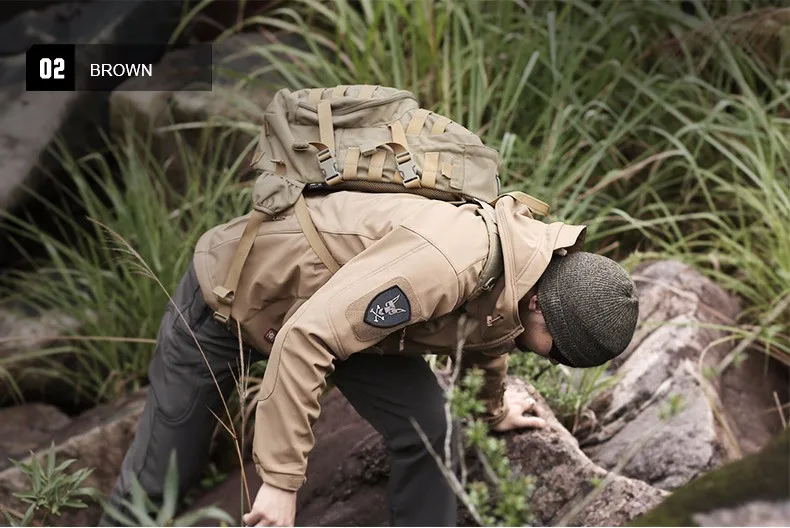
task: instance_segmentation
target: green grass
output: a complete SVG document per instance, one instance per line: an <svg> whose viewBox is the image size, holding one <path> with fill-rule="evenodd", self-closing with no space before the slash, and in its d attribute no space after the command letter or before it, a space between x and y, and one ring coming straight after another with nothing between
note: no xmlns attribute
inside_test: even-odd
<svg viewBox="0 0 790 528"><path fill-rule="evenodd" d="M277 4L267 15L243 19L223 36L254 27L275 42L249 51L262 57L261 68L241 85L277 72L293 88L358 83L393 85L415 91L423 105L445 114L480 134L503 154L502 177L506 190L521 189L552 203L550 219L589 224L588 248L618 259L630 268L646 258L680 258L744 299L744 310L733 335L755 336L754 347L790 363L790 319L786 311L790 287L790 129L787 10L770 9L765 2L691 2L694 12L673 1L536 2L456 0L363 0L358 3L298 0ZM50 236L23 219L4 219L4 227L43 244L48 254L32 273L17 273L3 281L7 292L24 291L24 299L36 307L64 310L81 320L80 335L153 339L166 301L158 286L138 275L134 264L120 258L101 225L105 225L131 243L171 292L201 232L249 209L248 193L238 185L239 158L229 159L218 127L204 131L215 142L207 157L182 148L178 156L188 175L184 189L174 189L143 140L133 137L85 160L75 160L64 154L64 163L92 225L76 224L72 212L55 202L47 207L61 220L64 237ZM109 400L143 382L151 345L101 340L69 344L79 361L78 369L64 371L57 360L46 363L53 373L71 380L81 395ZM304 46L287 46L278 37L288 31L304 35ZM112 164L120 165L120 179L112 179Z"/></svg>
<svg viewBox="0 0 790 528"><path fill-rule="evenodd" d="M692 2L693 14L678 2L485 2L466 0L431 2L399 0L361 1L359 10L343 0L329 5L311 0L301 0L245 22L271 32L290 31L303 33L307 46L272 45L254 50L295 88L360 82L399 86L417 93L423 105L447 115L482 135L488 143L499 147L503 158L502 177L506 189L522 189L553 203L553 219L589 224L589 247L632 265L645 258L677 258L695 266L746 301L737 335L759 324L756 347L790 364L790 330L785 302L790 294L788 131L788 9L777 9L764 2Z"/></svg>
<svg viewBox="0 0 790 528"><path fill-rule="evenodd" d="M209 228L248 211L249 190L237 181L242 156L232 158L227 147L231 134L206 131L195 150L180 142L178 156L184 183L177 188L164 176L169 167L153 158L148 140L131 133L122 142L108 142L108 151L77 159L62 151L62 163L75 189L62 191L84 207L84 212L74 212L67 202L55 203L37 197L48 212L57 218L60 232L49 234L23 218L3 217L3 227L19 239L30 238L45 247L46 258L33 261L34 271L12 272L1 279L4 302L21 301L37 309L66 313L77 321L78 330L53 355L43 358L38 370L73 384L75 397L108 402L140 386L144 379L153 349L150 339L155 338L168 298L156 283L144 276L139 263L111 238L109 230L124 238L142 257L169 292L173 291L190 261L197 238ZM0 365L13 372L15 362L26 358L26 352L6 359ZM61 357L65 353L74 360L64 364Z"/></svg>

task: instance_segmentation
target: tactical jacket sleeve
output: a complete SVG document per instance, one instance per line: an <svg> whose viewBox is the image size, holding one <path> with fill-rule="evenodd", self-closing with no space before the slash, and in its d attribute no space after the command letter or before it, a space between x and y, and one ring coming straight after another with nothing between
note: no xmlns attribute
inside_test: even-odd
<svg viewBox="0 0 790 528"><path fill-rule="evenodd" d="M461 375L472 369L476 368L482 371L484 383L477 397L484 403L485 411L478 417L492 426L502 422L507 415L508 409L504 396L508 364L508 354L490 354L480 351L472 351L463 353L461 361Z"/></svg>
<svg viewBox="0 0 790 528"><path fill-rule="evenodd" d="M410 228L400 226L348 262L295 312L277 334L256 404L256 426L253 453L257 469L264 482L282 489L297 490L304 482L308 454L314 445L312 426L320 413L319 398L326 385L326 378L334 369L333 360L342 360L375 344L390 334L410 325L450 313L458 307L464 292L470 288L441 250Z"/></svg>

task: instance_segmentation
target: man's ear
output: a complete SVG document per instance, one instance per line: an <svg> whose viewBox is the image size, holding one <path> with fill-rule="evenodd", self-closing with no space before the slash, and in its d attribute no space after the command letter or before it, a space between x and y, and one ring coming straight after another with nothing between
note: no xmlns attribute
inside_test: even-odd
<svg viewBox="0 0 790 528"><path fill-rule="evenodd" d="M542 313L538 302L538 298L537 294L535 294L529 299L528 304L528 308L531 312L532 311L539 313Z"/></svg>

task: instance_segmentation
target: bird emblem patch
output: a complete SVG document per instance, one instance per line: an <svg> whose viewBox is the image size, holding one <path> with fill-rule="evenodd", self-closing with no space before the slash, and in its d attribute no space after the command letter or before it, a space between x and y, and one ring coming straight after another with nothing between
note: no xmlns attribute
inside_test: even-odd
<svg viewBox="0 0 790 528"><path fill-rule="evenodd" d="M393 286L378 294L368 305L364 317L364 322L372 326L380 328L388 328L400 325L408 321L411 316L411 309L409 301L404 292L397 286Z"/></svg>

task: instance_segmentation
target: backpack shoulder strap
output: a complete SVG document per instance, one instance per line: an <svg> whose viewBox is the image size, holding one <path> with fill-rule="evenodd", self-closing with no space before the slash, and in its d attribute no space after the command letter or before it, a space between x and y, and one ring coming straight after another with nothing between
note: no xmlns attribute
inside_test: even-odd
<svg viewBox="0 0 790 528"><path fill-rule="evenodd" d="M236 291L244 264L251 250L260 226L269 215L254 209L251 213L238 244L226 277L224 285L215 287L212 292L216 297L219 305L214 314L214 319L221 323L226 324L231 316L232 306Z"/></svg>
<svg viewBox="0 0 790 528"><path fill-rule="evenodd" d="M497 280L504 272L504 262L497 224L495 210L491 205L481 200L475 200L480 206L477 212L483 219L487 229L489 242L488 247L488 254L476 285L467 302L472 300L489 291L493 288Z"/></svg>
<svg viewBox="0 0 790 528"><path fill-rule="evenodd" d="M318 231L312 219L304 198L304 195L300 194L294 205L294 212L301 229L309 244L322 262L329 270L333 274L337 272L341 266L332 255L321 235Z"/></svg>

